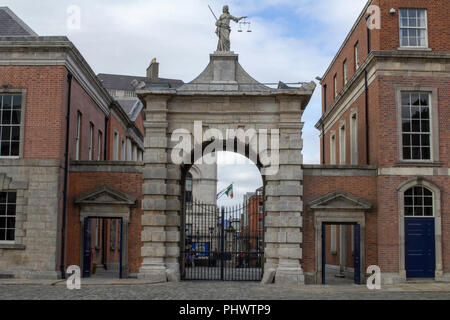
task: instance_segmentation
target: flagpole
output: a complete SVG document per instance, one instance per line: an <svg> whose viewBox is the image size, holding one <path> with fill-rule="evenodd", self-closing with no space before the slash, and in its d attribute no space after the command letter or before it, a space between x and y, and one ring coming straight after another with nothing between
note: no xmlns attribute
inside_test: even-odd
<svg viewBox="0 0 450 320"><path fill-rule="evenodd" d="M225 188L219 192L216 196L216 200L219 200L225 193L230 187L233 188L234 183L234 181L231 185Z"/></svg>

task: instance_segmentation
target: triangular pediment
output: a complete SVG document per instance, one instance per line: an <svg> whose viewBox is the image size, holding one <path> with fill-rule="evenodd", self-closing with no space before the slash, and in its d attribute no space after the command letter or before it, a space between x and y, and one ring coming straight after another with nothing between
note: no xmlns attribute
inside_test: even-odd
<svg viewBox="0 0 450 320"><path fill-rule="evenodd" d="M331 193L320 197L313 200L308 203L308 207L313 210L319 210L317 209L326 210L355 210L364 211L372 208L372 204L368 201L364 199L342 191Z"/></svg>
<svg viewBox="0 0 450 320"><path fill-rule="evenodd" d="M79 205L88 204L98 204L121 205L134 205L136 202L136 198L132 196L117 190L111 188L106 186L105 186L82 195L75 200L75 203Z"/></svg>

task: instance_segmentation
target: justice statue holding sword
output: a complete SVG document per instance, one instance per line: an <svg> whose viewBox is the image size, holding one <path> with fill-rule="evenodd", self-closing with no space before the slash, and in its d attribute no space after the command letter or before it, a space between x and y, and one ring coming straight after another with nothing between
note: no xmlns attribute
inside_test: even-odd
<svg viewBox="0 0 450 320"><path fill-rule="evenodd" d="M215 16L211 8L210 9L216 19L216 33L219 39L218 42L217 51L226 52L230 52L230 34L231 30L230 25L230 20L236 21L236 23L243 19L247 18L246 16L238 18L232 16L229 12L229 8L226 4L223 8L223 13L218 20L216 16Z"/></svg>

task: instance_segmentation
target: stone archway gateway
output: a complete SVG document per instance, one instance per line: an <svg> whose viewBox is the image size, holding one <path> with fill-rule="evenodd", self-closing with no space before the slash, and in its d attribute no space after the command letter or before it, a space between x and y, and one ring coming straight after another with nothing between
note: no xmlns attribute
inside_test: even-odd
<svg viewBox="0 0 450 320"><path fill-rule="evenodd" d="M141 252L143 260L138 277L157 281L180 280L180 230L182 214L182 170L186 161L200 158L202 154L183 154L183 164L173 160L173 155L179 153L178 139L173 140L174 133L180 131L203 152L205 146L215 141L215 137L203 136L208 129L213 129L222 134L224 144L235 140L227 136L226 130L268 130L269 139L279 138L279 145L271 140L270 146L263 150L265 155L279 151L279 165L275 171L263 166L261 171L265 181L265 199L264 268L265 272L275 271L275 282L280 283L304 284L304 277L301 264L302 254L302 167L302 114L315 89L315 82L305 83L299 88L291 88L281 84L278 89L273 89L258 82L249 76L238 62L238 55L231 52L217 52L210 55L210 62L206 69L194 80L177 89L149 87L138 90L137 94L145 106L145 148L143 177L144 181L143 190L142 247ZM198 135L204 140L198 142Z"/></svg>

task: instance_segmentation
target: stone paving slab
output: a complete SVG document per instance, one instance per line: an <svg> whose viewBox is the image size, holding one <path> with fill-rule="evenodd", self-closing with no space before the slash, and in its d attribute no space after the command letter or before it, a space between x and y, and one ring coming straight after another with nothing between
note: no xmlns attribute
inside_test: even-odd
<svg viewBox="0 0 450 320"><path fill-rule="evenodd" d="M27 300L235 300L352 300L450 300L450 285L446 283L406 284L394 286L384 286L382 290L372 291L363 286L317 286L283 287L275 285L263 285L252 282L204 282L200 281L169 283L147 284L143 283L107 285L98 283L94 285L84 281L80 290L68 290L61 281L58 285L42 284L6 284L1 280L0 285L0 300L10 300L14 299Z"/></svg>

